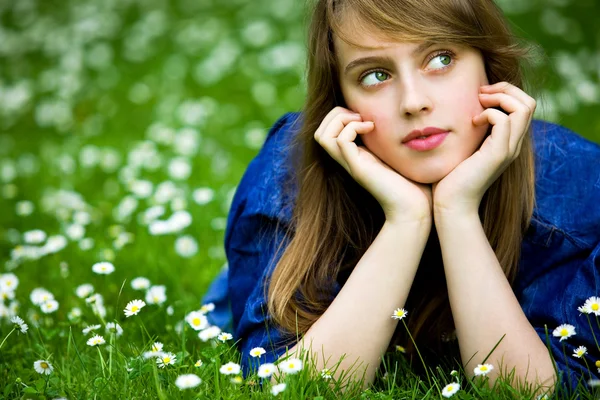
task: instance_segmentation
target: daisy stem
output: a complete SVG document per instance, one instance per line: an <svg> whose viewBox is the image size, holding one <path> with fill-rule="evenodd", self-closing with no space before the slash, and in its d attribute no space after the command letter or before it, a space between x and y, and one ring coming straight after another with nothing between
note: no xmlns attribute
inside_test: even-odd
<svg viewBox="0 0 600 400"><path fill-rule="evenodd" d="M589 314L586 314L587 320L588 318L588 323L591 329L592 334L596 345L598 350L600 350L600 346L599 345L590 320ZM596 319L598 323L598 318L596 315ZM599 326L600 328L600 324L599 322Z"/></svg>
<svg viewBox="0 0 600 400"><path fill-rule="evenodd" d="M564 342L562 344L563 353L565 358L566 368L567 366L567 373L569 377L570 375L570 370L568 360L566 353L566 350Z"/></svg>
<svg viewBox="0 0 600 400"><path fill-rule="evenodd" d="M1 349L3 345L6 341L9 336L16 330L16 326L13 326L13 329L8 333L4 339L0 344L0 349Z"/></svg>
<svg viewBox="0 0 600 400"><path fill-rule="evenodd" d="M582 357L586 366L587 369L590 375L590 380L594 378L593 377L591 371L587 362L587 358L586 360L585 355L582 355Z"/></svg>
<svg viewBox="0 0 600 400"><path fill-rule="evenodd" d="M101 366L103 377L106 377L105 370L105 363L99 347L96 347L98 352L101 364Z"/></svg>
<svg viewBox="0 0 600 400"><path fill-rule="evenodd" d="M153 368L153 372L155 384L157 392L157 394L160 400L165 400L165 398L159 383L157 367L155 363L154 362Z"/></svg>
<svg viewBox="0 0 600 400"><path fill-rule="evenodd" d="M112 371L113 353L114 339L116 334L111 332L110 337L109 357L109 377L113 376L112 375Z"/></svg>
<svg viewBox="0 0 600 400"><path fill-rule="evenodd" d="M429 375L428 369L415 342L406 324L402 318L402 322L413 344L415 348L424 367L427 376L428 382L431 386L431 379ZM437 382L436 385L437 387Z"/></svg>

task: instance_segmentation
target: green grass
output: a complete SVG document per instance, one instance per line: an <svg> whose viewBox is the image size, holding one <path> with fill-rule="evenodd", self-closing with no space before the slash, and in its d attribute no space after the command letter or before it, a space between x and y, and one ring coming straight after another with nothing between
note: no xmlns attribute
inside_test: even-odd
<svg viewBox="0 0 600 400"><path fill-rule="evenodd" d="M0 1L0 244L0 273L14 273L20 280L13 299L2 299L31 327L26 334L18 334L5 316L0 319L0 399L65 397L71 399L271 398L269 382L261 386L255 375L235 384L217 371L225 362L238 362L240 356L232 343L202 342L188 325L182 322L187 313L200 308L200 300L211 280L226 262L223 246L225 222L233 193L248 163L259 149L270 125L283 113L300 109L303 97L305 15L303 3L295 0L163 1L49 1ZM595 111L598 97L596 3L587 1L551 6L533 3L516 13L513 2L503 1L518 34L542 45L548 57L539 63L535 77L544 77L536 116L560 123L600 143L600 118ZM285 378L288 387L279 398L363 398L367 399L440 398L439 390L457 378L450 376L451 367L432 368L430 382L414 375L401 354L389 355L388 374L367 391L351 388L342 396L339 385L322 379L307 368ZM192 224L171 234L154 235L138 216L156 204L164 206L164 220L178 210L188 210ZM146 306L137 316L125 318L122 312L128 301L145 296L130 287L131 280L141 275L166 288L166 303ZM41 228L48 236L72 234L59 252L26 258L18 257L25 247L23 232ZM519 398L514 389L498 380L497 390L487 389L484 379L469 380L460 371L461 390L453 398ZM87 325L117 321L125 332L118 339L100 330L108 342L96 349L85 344L91 335L81 333ZM76 296L75 288L88 282L105 298L106 316L100 319L85 300ZM156 341L164 342L165 350L176 354L177 362L161 370L152 359L139 358ZM50 291L59 303L57 311L46 315L30 300L30 292L40 286ZM118 215L119 204L134 198L130 182L138 179L153 183L151 197L137 196L135 210ZM196 373L203 381L196 389L181 391L173 384L178 374ZM192 236L199 249L187 258L177 253L175 243L180 236ZM192 169L188 177L176 178L169 173L169 162L183 157ZM83 237L94 240L87 248L69 226L87 214ZM92 273L93 263L110 260L117 269L107 277ZM566 24L569 34L558 36L543 26L553 18ZM37 359L49 360L55 370L48 376L38 374L32 366ZM186 135L186 129L198 146L174 145L169 135ZM208 187L215 196L209 201L197 201L194 190ZM170 181L176 192L168 199L155 193L160 184L165 195ZM68 318L74 307L82 309L80 318ZM199 369L193 365L199 358L205 363ZM23 212L29 203L34 210Z"/></svg>

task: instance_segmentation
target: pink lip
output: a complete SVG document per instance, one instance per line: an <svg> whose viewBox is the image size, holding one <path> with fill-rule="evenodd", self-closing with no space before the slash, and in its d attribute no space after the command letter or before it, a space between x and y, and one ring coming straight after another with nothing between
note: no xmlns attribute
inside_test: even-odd
<svg viewBox="0 0 600 400"><path fill-rule="evenodd" d="M424 139L414 139L404 143L408 147L414 150L419 151L426 151L431 150L437 147L442 144L449 132L444 132L440 133L431 135Z"/></svg>
<svg viewBox="0 0 600 400"><path fill-rule="evenodd" d="M447 130L435 127L427 127L422 130L420 130L416 129L412 131L403 139L402 143L405 143L416 138L420 136L429 136L447 132Z"/></svg>

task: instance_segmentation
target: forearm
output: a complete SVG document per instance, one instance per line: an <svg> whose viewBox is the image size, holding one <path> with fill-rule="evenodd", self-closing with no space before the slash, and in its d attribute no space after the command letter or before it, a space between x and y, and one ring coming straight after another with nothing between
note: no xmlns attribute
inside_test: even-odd
<svg viewBox="0 0 600 400"><path fill-rule="evenodd" d="M318 369L331 368L345 355L336 372L337 377L343 370L347 370L353 365L351 372L353 379L360 379L365 372L365 385L373 382L376 370L395 330L398 321L391 318L394 309L404 306L422 255L431 227L431 223L394 224L386 222L369 248L357 264L339 293L326 311L305 334L302 340L291 349L290 354L301 348L308 350L310 347Z"/></svg>
<svg viewBox="0 0 600 400"><path fill-rule="evenodd" d="M469 216L453 217L436 217L436 228L440 242L450 301L463 363L466 373L472 377L474 367L481 362L502 337L507 334L486 362L493 364L495 369L488 375L493 383L501 372L515 368L515 377L523 382L552 384L556 376L547 348L527 319L520 306L493 250L488 241L477 214Z"/></svg>

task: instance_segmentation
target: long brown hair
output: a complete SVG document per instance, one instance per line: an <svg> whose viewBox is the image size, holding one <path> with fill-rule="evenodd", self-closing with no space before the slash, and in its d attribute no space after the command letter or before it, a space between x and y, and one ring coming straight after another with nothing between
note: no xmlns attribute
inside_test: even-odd
<svg viewBox="0 0 600 400"><path fill-rule="evenodd" d="M405 41L440 41L466 45L482 52L489 84L505 81L523 89L523 60L530 55L531 47L520 44L511 32L501 10L490 0L316 0L308 33L307 94L298 128L289 148L290 161L295 172L297 193L291 224L287 232L289 244L278 248L283 252L273 271L268 287L268 310L277 324L292 336L304 334L325 311L332 300L331 293L335 278L342 284L374 240L384 222L383 210L373 196L353 180L350 176L314 139L314 133L328 112L337 106L346 107L339 85L337 61L333 44L333 34L354 45L347 33L354 33L361 27L374 27L388 38ZM479 214L487 237L511 285L515 281L523 236L533 214L535 198L535 174L531 132L527 132L518 157L486 192L480 205ZM453 332L454 328L437 234L434 227L424 252L405 307L409 311L408 328L418 344L439 348L441 334ZM403 328L398 329L391 343L402 343L410 354L414 349Z"/></svg>

